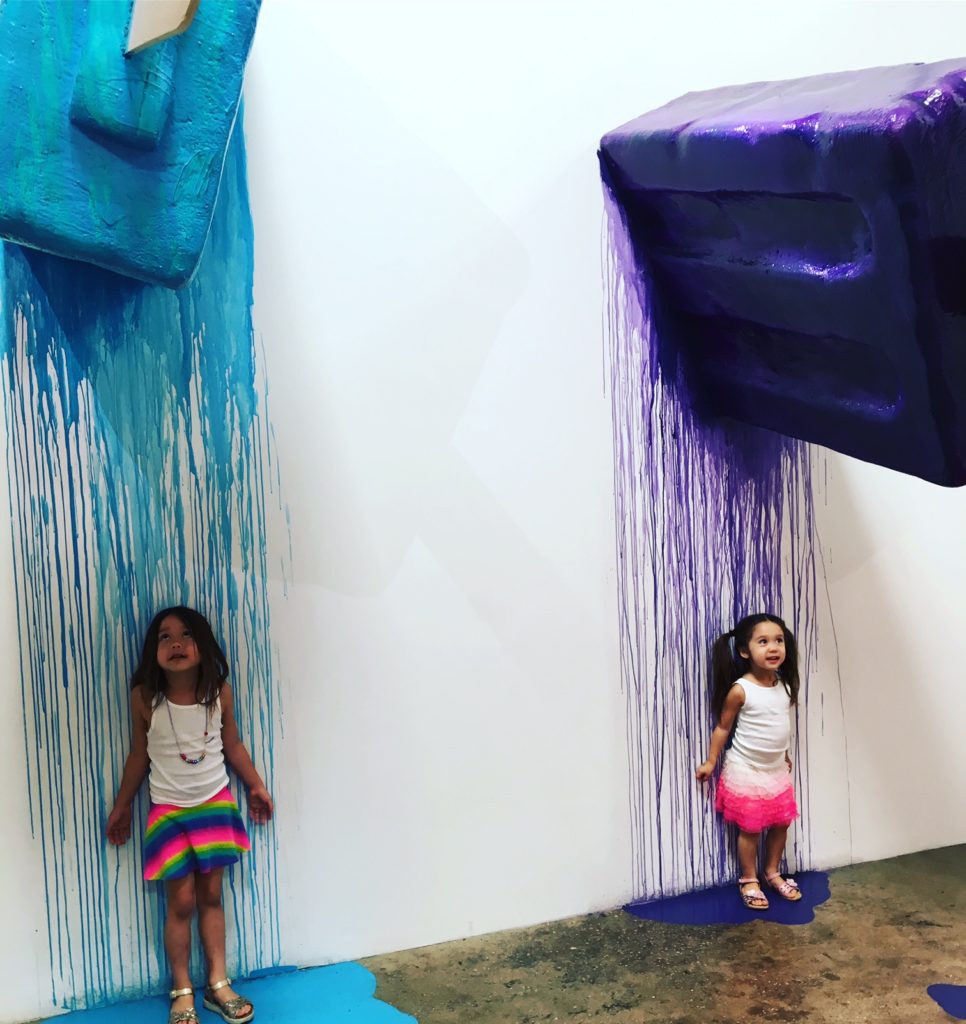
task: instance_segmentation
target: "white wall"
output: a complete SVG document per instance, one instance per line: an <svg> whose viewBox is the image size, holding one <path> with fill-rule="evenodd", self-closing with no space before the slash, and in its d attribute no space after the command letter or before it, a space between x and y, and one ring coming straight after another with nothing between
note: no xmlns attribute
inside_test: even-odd
<svg viewBox="0 0 966 1024"><path fill-rule="evenodd" d="M317 964L615 906L630 895L624 712L617 662L609 404L603 389L600 262L601 203L594 147L602 132L689 89L877 64L951 57L966 34L966 6L939 3L777 4L458 3L266 0L248 73L246 126L256 238L256 324L263 341L284 497L291 511L291 560L273 600L274 631L287 693L277 791L284 893L282 935L287 961ZM837 647L828 622L812 694L813 850L825 865L966 841L954 728L966 712L966 695L956 672L965 647L959 606L966 576L966 492L949 492L831 455L820 518ZM43 879L30 858L25 799L5 787L0 814L21 826L1 856L17 879L0 948L1 1019L29 1018L45 1002L43 948L20 941L42 919ZM23 779L8 587L2 606L6 676L0 770L19 792ZM270 537L275 564L288 563L288 536Z"/></svg>
<svg viewBox="0 0 966 1024"><path fill-rule="evenodd" d="M256 231L256 321L265 339L284 489L292 510L293 580L275 615L291 693L285 725L300 779L298 826L282 831L293 909L284 929L295 960L348 956L422 943L614 905L629 895L626 784L614 622L608 404L601 385L599 241L602 217L594 145L602 132L689 89L855 67L951 57L966 9L949 4L647 5L632 3L269 3L262 16L246 86L250 176ZM949 601L944 636L953 643L966 545L955 523L966 497L832 456L820 517L838 649L827 621L810 717L815 860L828 865L965 840L963 818L950 814L958 774L951 747L931 741L965 709L963 693L941 672L913 669L936 589ZM918 561L919 532L901 526L938 520L926 533L946 556ZM914 495L916 515L894 511L891 495ZM318 899L319 917L302 912L306 892Z"/></svg>
<svg viewBox="0 0 966 1024"><path fill-rule="evenodd" d="M3 841L0 847L0 871L6 880L4 926L0 931L0 989L8 993L0 1020L17 1021L37 1016L41 1006L47 1005L50 995L50 972L47 956L47 932L44 907L44 873L31 840L23 719L23 707L16 613L11 581L12 577L10 524L7 516L0 516L0 625L0 676L4 681L0 694L0 774L0 819L3 823Z"/></svg>
<svg viewBox="0 0 966 1024"><path fill-rule="evenodd" d="M962 729L966 708L962 661L966 648L966 533L966 489L951 491L836 456L831 459L827 503L821 508L820 523L842 683L854 860L865 861L966 841ZM835 644L826 644L822 652L822 678L831 679L836 675ZM841 793L836 801L840 820L843 803Z"/></svg>
<svg viewBox="0 0 966 1024"><path fill-rule="evenodd" d="M543 136L531 154L528 125L558 89L528 96L526 66L494 49L513 44L482 7L454 21L444 8L399 10L269 4L263 47L252 59L247 95L250 180L256 231L256 325L265 337L283 486L292 511L293 581L275 612L282 661L292 680L286 727L295 772L303 785L297 825L281 833L293 906L285 928L294 959L352 956L565 915L576 907L613 905L628 888L625 752L615 643L609 406L603 391L599 272L600 206L592 126ZM307 33L317 38L317 51L294 60ZM320 913L304 914L304 893L311 892Z"/></svg>

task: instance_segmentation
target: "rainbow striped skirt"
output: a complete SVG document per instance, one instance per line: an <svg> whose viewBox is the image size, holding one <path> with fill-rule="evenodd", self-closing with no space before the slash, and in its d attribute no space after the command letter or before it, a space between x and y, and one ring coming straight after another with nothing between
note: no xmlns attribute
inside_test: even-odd
<svg viewBox="0 0 966 1024"><path fill-rule="evenodd" d="M179 878L196 871L206 872L235 863L243 852L251 849L240 811L230 791L227 787L204 803L193 807L182 807L169 804L152 804L148 816L144 842L144 879L153 881Z"/></svg>

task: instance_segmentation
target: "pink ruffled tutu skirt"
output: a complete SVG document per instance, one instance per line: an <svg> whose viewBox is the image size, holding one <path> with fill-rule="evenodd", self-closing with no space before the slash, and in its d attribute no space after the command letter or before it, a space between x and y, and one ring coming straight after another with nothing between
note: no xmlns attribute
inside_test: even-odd
<svg viewBox="0 0 966 1024"><path fill-rule="evenodd" d="M727 821L734 822L745 832L756 833L773 826L789 825L799 814L790 774L784 762L774 768L757 768L728 753L717 786L715 806Z"/></svg>

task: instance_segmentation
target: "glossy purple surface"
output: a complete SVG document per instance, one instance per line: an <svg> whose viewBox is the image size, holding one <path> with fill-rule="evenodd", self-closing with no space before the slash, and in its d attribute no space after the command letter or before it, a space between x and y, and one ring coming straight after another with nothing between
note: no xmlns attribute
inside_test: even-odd
<svg viewBox="0 0 966 1024"><path fill-rule="evenodd" d="M859 458L945 485L966 484L966 58L937 64L871 69L776 83L761 83L688 94L607 134L600 143L601 170L632 236L635 261L648 280L664 366L679 366L696 403L706 411L833 448Z"/></svg>
<svg viewBox="0 0 966 1024"><path fill-rule="evenodd" d="M933 984L927 988L927 994L951 1017L962 1020L966 1020L966 985Z"/></svg>
<svg viewBox="0 0 966 1024"><path fill-rule="evenodd" d="M767 911L756 911L746 908L740 898L737 884L698 891L649 902L639 901L625 905L626 912L643 919L665 923L688 925L730 925L743 924L755 920L766 920L776 923L792 925L806 924L814 920L815 909L830 898L828 875L823 872L807 871L794 876L802 892L802 900L795 902L785 900L766 886L764 890L770 905Z"/></svg>

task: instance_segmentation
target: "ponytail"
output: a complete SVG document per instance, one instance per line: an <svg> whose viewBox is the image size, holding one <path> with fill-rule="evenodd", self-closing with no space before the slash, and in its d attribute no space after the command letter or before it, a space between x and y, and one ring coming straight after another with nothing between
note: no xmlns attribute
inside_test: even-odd
<svg viewBox="0 0 966 1024"><path fill-rule="evenodd" d="M732 650L731 643L735 633L729 632L718 637L713 644L711 662L712 693L711 704L713 714L716 721L720 719L726 697L734 682L740 675Z"/></svg>
<svg viewBox="0 0 966 1024"><path fill-rule="evenodd" d="M779 670L779 677L785 688L793 705L797 705L800 686L800 679L798 665L798 654L797 643L792 633L783 625L785 636L785 659Z"/></svg>

